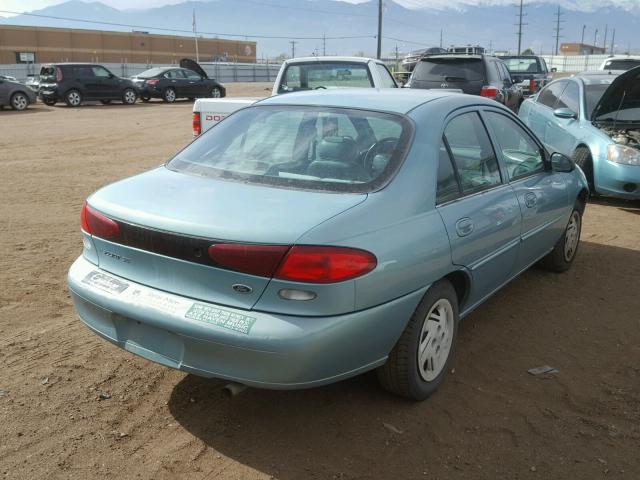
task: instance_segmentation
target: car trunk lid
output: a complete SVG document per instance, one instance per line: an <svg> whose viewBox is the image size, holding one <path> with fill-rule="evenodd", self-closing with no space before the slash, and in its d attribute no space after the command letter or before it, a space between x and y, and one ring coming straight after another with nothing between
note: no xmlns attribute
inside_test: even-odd
<svg viewBox="0 0 640 480"><path fill-rule="evenodd" d="M210 245L232 243L278 245L293 245L302 234L326 220L364 201L366 194L336 194L284 189L199 177L160 168L116 183L99 190L87 200L89 206L120 224L120 237L113 239L93 237L100 268L138 283L192 298L247 309L252 308L269 282L269 278L235 271L210 261L207 250Z"/></svg>

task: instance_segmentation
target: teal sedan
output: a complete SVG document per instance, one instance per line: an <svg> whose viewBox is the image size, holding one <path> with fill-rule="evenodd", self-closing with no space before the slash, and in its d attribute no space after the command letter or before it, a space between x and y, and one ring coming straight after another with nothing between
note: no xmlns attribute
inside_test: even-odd
<svg viewBox="0 0 640 480"><path fill-rule="evenodd" d="M549 149L572 157L586 174L592 193L631 200L640 199L640 66L628 71L601 71L585 72L573 77L556 80L522 104L518 115L545 144Z"/></svg>
<svg viewBox="0 0 640 480"><path fill-rule="evenodd" d="M301 389L328 384L375 369L384 388L415 400L426 398L442 384L451 363L460 321L516 276L537 263L557 273L568 269L576 257L588 188L583 174L566 155L550 152L512 112L492 100L450 92L359 89L297 92L267 99L236 112L192 142L166 164L102 188L88 198L81 212L83 251L68 272L68 284L79 318L95 333L127 351L163 365L206 377L225 379L246 386L275 389Z"/></svg>

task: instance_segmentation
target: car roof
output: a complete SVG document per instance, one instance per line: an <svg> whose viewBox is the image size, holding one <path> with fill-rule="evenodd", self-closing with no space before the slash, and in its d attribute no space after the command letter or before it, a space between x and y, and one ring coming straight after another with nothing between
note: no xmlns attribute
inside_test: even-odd
<svg viewBox="0 0 640 480"><path fill-rule="evenodd" d="M385 89L363 88L340 88L318 91L303 91L273 96L256 103L260 105L295 105L349 108L353 108L404 114L423 104L446 97L457 96L463 96L459 93L447 91L415 89ZM483 100L490 104L496 103L473 95L474 102L484 103Z"/></svg>
<svg viewBox="0 0 640 480"><path fill-rule="evenodd" d="M477 54L451 53L451 54L447 53L436 54L426 55L420 59L423 61L433 59L453 58L458 59L472 59L481 60L489 55Z"/></svg>
<svg viewBox="0 0 640 480"><path fill-rule="evenodd" d="M574 76L581 78L586 85L595 84L600 84L604 82L610 83L610 82L625 71L622 70L597 70L593 71L588 71L582 72Z"/></svg>
<svg viewBox="0 0 640 480"><path fill-rule="evenodd" d="M289 64L295 63L316 62L340 62L363 63L367 63L370 61L379 61L374 59L365 57L337 56L312 56L310 57L298 57L286 60L284 63Z"/></svg>
<svg viewBox="0 0 640 480"><path fill-rule="evenodd" d="M618 60L640 60L640 56L636 55L615 55L607 58L603 61Z"/></svg>

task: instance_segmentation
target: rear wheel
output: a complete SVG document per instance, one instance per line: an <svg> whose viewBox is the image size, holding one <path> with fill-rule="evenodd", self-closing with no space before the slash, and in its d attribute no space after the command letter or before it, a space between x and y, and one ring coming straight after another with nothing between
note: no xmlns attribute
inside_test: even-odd
<svg viewBox="0 0 640 480"><path fill-rule="evenodd" d="M130 88L126 88L128 89L125 89L122 95L122 99L123 103L127 105L131 105L135 104L136 101L138 96L135 90Z"/></svg>
<svg viewBox="0 0 640 480"><path fill-rule="evenodd" d="M175 102L176 98L176 93L174 89L170 87L170 88L165 89L163 93L163 100L168 103L172 103Z"/></svg>
<svg viewBox="0 0 640 480"><path fill-rule="evenodd" d="M414 400L422 400L434 393L443 381L450 364L457 336L458 322L458 299L454 288L448 280L442 280L431 286L416 309L403 333L391 352L386 363L377 370L378 379L383 387L389 391Z"/></svg>
<svg viewBox="0 0 640 480"><path fill-rule="evenodd" d="M540 261L540 266L548 270L560 273L567 271L570 267L574 260L578 249L581 234L582 216L582 208L577 204L572 212L568 223L562 236L558 241L551 252Z"/></svg>
<svg viewBox="0 0 640 480"><path fill-rule="evenodd" d="M10 101L11 106L13 110L19 111L23 111L28 107L29 103L27 96L24 93L19 92L12 94Z"/></svg>
<svg viewBox="0 0 640 480"><path fill-rule="evenodd" d="M220 88L216 87L213 87L211 91L211 97L214 98L220 98L222 94Z"/></svg>
<svg viewBox="0 0 640 480"><path fill-rule="evenodd" d="M580 167L586 176L589 188L592 194L596 194L595 188L593 170L593 166L592 157L589 149L584 147L579 147L572 156L572 158L576 164Z"/></svg>
<svg viewBox="0 0 640 480"><path fill-rule="evenodd" d="M54 100L43 100L43 103L48 106L54 106L56 103L56 101Z"/></svg>
<svg viewBox="0 0 640 480"><path fill-rule="evenodd" d="M65 95L65 103L70 107L79 107L82 102L82 97L81 93L77 90L69 90Z"/></svg>
<svg viewBox="0 0 640 480"><path fill-rule="evenodd" d="M151 98L149 95L145 94L144 94L139 98L144 102L149 102Z"/></svg>

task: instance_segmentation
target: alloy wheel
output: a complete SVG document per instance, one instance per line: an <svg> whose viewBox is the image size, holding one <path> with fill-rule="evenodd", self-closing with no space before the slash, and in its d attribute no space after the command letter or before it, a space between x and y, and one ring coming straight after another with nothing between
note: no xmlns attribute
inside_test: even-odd
<svg viewBox="0 0 640 480"><path fill-rule="evenodd" d="M15 94L12 99L12 106L15 110L20 111L26 109L28 105L28 101L25 95L21 94Z"/></svg>

